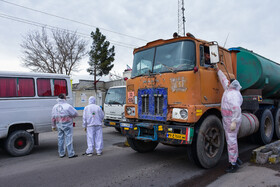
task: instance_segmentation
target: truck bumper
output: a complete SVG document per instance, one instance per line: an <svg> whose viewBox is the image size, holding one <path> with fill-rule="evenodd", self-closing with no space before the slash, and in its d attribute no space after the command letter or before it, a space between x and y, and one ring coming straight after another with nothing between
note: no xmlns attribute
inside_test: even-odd
<svg viewBox="0 0 280 187"><path fill-rule="evenodd" d="M192 142L194 132L194 128L189 126L181 125L183 126L177 125L168 125L158 122L160 123L150 123L128 122L121 122L120 125L123 134L128 137L146 141L155 141L163 143L176 145L185 144L191 144Z"/></svg>
<svg viewBox="0 0 280 187"><path fill-rule="evenodd" d="M107 126L112 127L116 127L120 128L120 121L116 120L111 120L105 119L104 121L104 125Z"/></svg>

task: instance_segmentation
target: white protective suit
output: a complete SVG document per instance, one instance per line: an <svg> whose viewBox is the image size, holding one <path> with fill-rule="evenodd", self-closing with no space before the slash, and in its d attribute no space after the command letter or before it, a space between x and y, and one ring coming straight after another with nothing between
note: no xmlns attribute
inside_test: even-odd
<svg viewBox="0 0 280 187"><path fill-rule="evenodd" d="M93 153L93 149L95 145L96 154L101 154L103 149L103 140L102 127L102 123L104 116L104 114L100 106L96 105L95 102L95 97L91 96L89 99L89 105L88 105L84 108L83 117L83 127L86 128L87 132L87 143L88 147L86 151L87 155Z"/></svg>
<svg viewBox="0 0 280 187"><path fill-rule="evenodd" d="M52 110L52 128L57 128L58 132L58 152L60 157L64 157L65 155L65 145L68 153L68 157L71 157L75 155L75 153L73 147L73 118L74 118L79 115L78 114L76 110L69 104L67 103L65 99L62 99L58 98L57 100L58 104L55 105Z"/></svg>
<svg viewBox="0 0 280 187"><path fill-rule="evenodd" d="M221 106L222 115L223 119L222 118L223 125L225 132L227 144L229 162L231 163L235 163L238 157L238 151L237 134L242 120L241 107L243 100L240 90L242 88L237 80L234 80L229 86L229 81L221 70L218 71L218 76L223 87L225 91L224 92L222 97Z"/></svg>

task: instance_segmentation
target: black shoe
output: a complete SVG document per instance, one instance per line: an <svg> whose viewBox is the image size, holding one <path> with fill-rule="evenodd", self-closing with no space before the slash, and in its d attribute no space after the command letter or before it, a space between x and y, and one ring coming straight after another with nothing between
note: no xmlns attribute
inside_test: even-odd
<svg viewBox="0 0 280 187"><path fill-rule="evenodd" d="M81 155L86 156L93 156L93 154L91 153L84 153Z"/></svg>
<svg viewBox="0 0 280 187"><path fill-rule="evenodd" d="M78 155L74 155L68 158L73 158L78 157Z"/></svg>
<svg viewBox="0 0 280 187"><path fill-rule="evenodd" d="M237 164L235 165L230 164L226 170L224 170L228 173L235 173L239 168L239 166Z"/></svg>
<svg viewBox="0 0 280 187"><path fill-rule="evenodd" d="M241 166L243 163L238 157L236 162L238 166Z"/></svg>
<svg viewBox="0 0 280 187"><path fill-rule="evenodd" d="M67 155L62 155L64 156L60 156L58 157L63 158Z"/></svg>

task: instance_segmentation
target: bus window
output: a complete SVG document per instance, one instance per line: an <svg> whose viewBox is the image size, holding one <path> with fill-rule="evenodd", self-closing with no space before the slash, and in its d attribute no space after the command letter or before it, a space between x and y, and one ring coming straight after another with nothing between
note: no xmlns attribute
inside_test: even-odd
<svg viewBox="0 0 280 187"><path fill-rule="evenodd" d="M54 95L57 96L62 93L66 94L67 95L68 95L67 91L66 80L61 80L55 79L54 82Z"/></svg>
<svg viewBox="0 0 280 187"><path fill-rule="evenodd" d="M0 78L0 97L15 97L17 96L16 91L16 78Z"/></svg>
<svg viewBox="0 0 280 187"><path fill-rule="evenodd" d="M31 97L35 96L34 86L34 82L32 78L18 78L18 96L21 97Z"/></svg>
<svg viewBox="0 0 280 187"><path fill-rule="evenodd" d="M51 88L50 79L37 79L37 86L38 96L52 96L51 92Z"/></svg>

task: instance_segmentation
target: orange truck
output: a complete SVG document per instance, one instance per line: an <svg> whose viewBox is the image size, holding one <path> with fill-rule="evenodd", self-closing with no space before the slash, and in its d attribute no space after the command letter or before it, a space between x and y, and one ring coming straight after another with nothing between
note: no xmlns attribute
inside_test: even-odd
<svg viewBox="0 0 280 187"><path fill-rule="evenodd" d="M121 121L121 127L122 133L126 136L131 148L140 153L153 151L159 143L167 145L185 145L187 148L188 156L199 166L206 168L214 167L219 161L223 151L225 139L221 118L220 102L224 91L218 79L217 72L212 63L217 63L219 67L228 77L232 78L237 77L238 81L237 63L243 64L240 69L240 73L248 65L252 65L252 61L241 62L247 54L258 55L242 48L233 48L229 50L217 45L217 42L209 42L195 38L192 34L187 34L187 36L174 38L166 40L156 40L134 50L134 58L131 78L127 80L126 87L126 96L125 115L126 121ZM238 137L242 137L249 136L263 144L269 143L272 139L274 128L279 128L279 115L277 99L271 99L267 96L267 101L263 100L263 93L264 89L260 86L256 89L250 86L255 89L246 89L242 91L244 101L242 107L242 124L239 131ZM278 112L278 127L274 125L274 114ZM245 76L251 76L245 72L243 76L244 83L249 83ZM210 53L210 64L206 58L206 53ZM266 114L268 109L271 115ZM238 54L244 55L238 58ZM251 69L253 74L255 70Z"/></svg>

